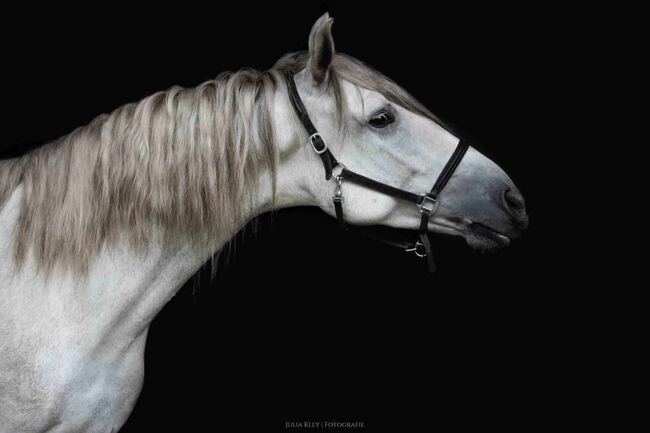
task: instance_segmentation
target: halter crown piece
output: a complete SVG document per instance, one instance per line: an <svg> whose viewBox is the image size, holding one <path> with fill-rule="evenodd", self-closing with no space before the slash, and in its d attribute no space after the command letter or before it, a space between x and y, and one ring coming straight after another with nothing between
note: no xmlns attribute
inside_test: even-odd
<svg viewBox="0 0 650 433"><path fill-rule="evenodd" d="M367 227L362 229L358 227L354 230L375 239L404 249L426 259L430 273L436 273L436 267L431 250L431 246L428 236L428 223L430 218L439 209L439 198L440 194L464 156L469 146L469 140L462 137L429 193L419 194L397 188L364 176L348 169L334 157L320 133L318 133L309 116L297 90L293 75L287 71L284 76L287 84L289 98L294 109L301 122L309 135L309 141L316 154L321 158L325 171L325 180L331 180L333 168L340 167L342 172L336 177L336 187L333 197L333 202L338 222L342 228L349 230L344 221L342 185L344 180L357 184L386 195L415 204L419 210L421 216L419 228L414 242L411 236L407 239L396 231Z"/></svg>

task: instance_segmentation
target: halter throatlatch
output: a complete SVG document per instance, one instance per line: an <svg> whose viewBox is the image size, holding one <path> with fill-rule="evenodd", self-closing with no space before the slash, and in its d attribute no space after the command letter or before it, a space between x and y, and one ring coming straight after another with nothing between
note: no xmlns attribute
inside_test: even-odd
<svg viewBox="0 0 650 433"><path fill-rule="evenodd" d="M338 222L342 228L347 229L344 218L342 185L345 180L416 205L420 212L421 218L415 242L395 232L372 228L355 229L363 234L386 243L403 248L407 251L413 252L419 257L426 258L429 270L433 274L436 270L428 234L428 224L431 217L438 210L440 203L439 198L440 194L464 156L469 146L468 140L464 138L460 139L452 155L447 162L431 190L425 194L416 194L369 178L347 169L343 164L337 161L329 149L326 142L312 123L297 90L292 73L286 72L285 78L291 103L295 111L309 135L309 140L312 148L321 159L324 167L326 180L330 180L332 176L332 170L336 167L341 167L341 173L335 177L336 187L333 197L333 202Z"/></svg>

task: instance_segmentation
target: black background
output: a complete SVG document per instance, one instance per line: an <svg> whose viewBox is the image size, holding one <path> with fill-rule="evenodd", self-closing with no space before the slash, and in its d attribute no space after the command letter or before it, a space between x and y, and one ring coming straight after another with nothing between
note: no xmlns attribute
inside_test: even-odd
<svg viewBox="0 0 650 433"><path fill-rule="evenodd" d="M573 279L563 277L561 286L552 270L565 263L555 245L557 232L548 209L550 176L556 168L548 162L563 131L557 115L569 102L558 98L571 49L567 49L566 26L559 9L531 5L524 9L460 4L454 7L402 1L389 4L349 2L238 3L226 5L159 4L149 7L109 5L91 9L25 11L3 18L16 24L14 31L5 27L2 76L4 110L2 157L9 157L67 133L101 113L174 85L193 86L222 72L248 66L266 70L285 52L305 49L311 24L326 10L336 19L333 29L337 49L365 61L404 86L436 114L460 128L476 141L476 147L508 172L525 196L531 219L530 229L507 250L485 256L474 252L460 239L437 236L433 239L439 274L428 276L423 262L408 254L340 231L333 220L315 209L290 209L262 218L256 235L240 236L227 264L222 259L214 281L204 269L162 310L151 326L146 355L146 382L139 402L122 432L283 430L286 421L363 421L369 430L411 431L450 422L461 430L468 422L501 427L548 423L551 416L568 410L572 385L557 380L572 368L565 354L577 342L558 328L568 304L564 289ZM569 257L578 247L571 238L563 240L562 250Z"/></svg>

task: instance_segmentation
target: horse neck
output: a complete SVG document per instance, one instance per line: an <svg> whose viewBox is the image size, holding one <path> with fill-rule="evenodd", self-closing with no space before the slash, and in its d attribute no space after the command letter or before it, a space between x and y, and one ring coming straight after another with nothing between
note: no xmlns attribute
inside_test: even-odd
<svg viewBox="0 0 650 433"><path fill-rule="evenodd" d="M115 346L127 345L139 335L144 333L155 316L193 274L241 228L241 223L231 225L213 246L214 250L197 249L194 245L180 240L171 246L157 240L162 237L153 236L146 251L137 251L132 248L126 235L106 244L91 262L85 275L79 276L70 270L56 269L51 273L45 273L34 254L27 254L23 263L18 266L14 259L14 245L16 229L25 206L26 187L19 182L5 197L0 207L0 305L0 327L4 320L9 320L23 334L41 335L45 330L63 328L61 335L74 335L75 341L89 346L109 343ZM299 145L293 131L287 131L285 126L276 131L276 139L282 151L276 173L274 189L273 178L268 170L261 170L255 191L249 191L251 198L242 210L244 223L261 213L281 207L309 204L310 198L297 178L305 175L297 156L289 157L282 154L301 155L294 148ZM284 97L274 105L276 116L274 126L290 125L288 101ZM76 328L73 333L68 332L70 327Z"/></svg>
<svg viewBox="0 0 650 433"><path fill-rule="evenodd" d="M0 325L10 323L18 334L33 336L37 340L46 332L74 336L75 343L83 347L111 346L125 348L140 335L144 333L155 316L183 285L209 258L210 254L191 245L180 242L170 246L153 240L145 252L134 251L127 239L120 239L114 245L104 248L93 261L86 274L82 276L63 270L56 270L47 276L32 255L17 269L13 256L12 239L20 212L24 189L19 185L0 209L0 300ZM250 218L263 209L264 201L260 199L260 206L248 210ZM216 244L216 249L222 248L223 244ZM230 237L238 230L233 228Z"/></svg>

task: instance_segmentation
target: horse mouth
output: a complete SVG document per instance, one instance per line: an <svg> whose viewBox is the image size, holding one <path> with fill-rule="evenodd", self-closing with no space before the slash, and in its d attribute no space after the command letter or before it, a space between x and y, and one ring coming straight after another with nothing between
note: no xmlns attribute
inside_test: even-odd
<svg viewBox="0 0 650 433"><path fill-rule="evenodd" d="M497 248L509 246L511 241L509 237L490 227L481 223L474 222L469 225L469 231L466 238L467 242L472 246L476 246L484 248Z"/></svg>

